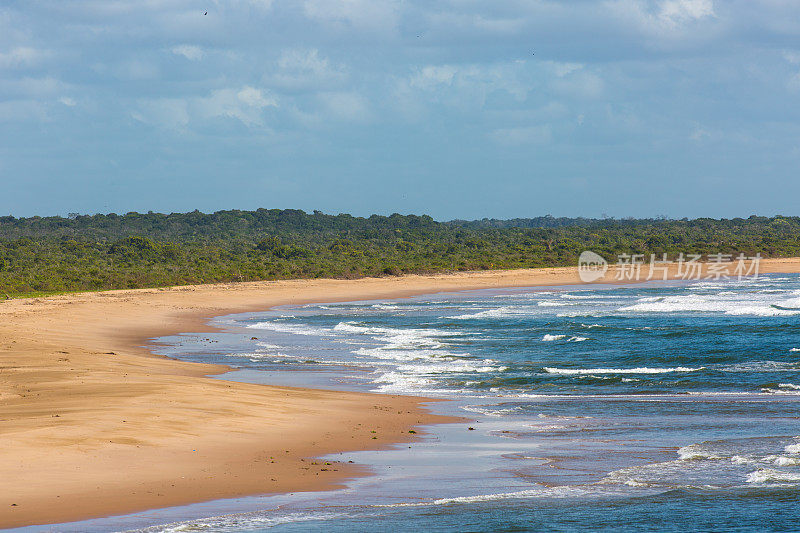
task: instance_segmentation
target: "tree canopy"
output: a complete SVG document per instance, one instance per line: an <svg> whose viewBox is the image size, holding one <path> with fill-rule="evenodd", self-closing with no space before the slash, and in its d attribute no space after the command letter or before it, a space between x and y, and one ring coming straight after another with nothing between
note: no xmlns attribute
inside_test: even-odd
<svg viewBox="0 0 800 533"><path fill-rule="evenodd" d="M0 292L10 296L69 291L168 286L186 284L273 279L331 277L348 278L430 272L575 265L582 250L594 250L613 262L619 254L738 253L768 257L800 256L800 218L778 216L729 219L598 219L541 217L528 219L437 222L427 215L400 215L360 217L294 210L260 209L253 211L229 210L208 214L197 211L171 214L147 213L76 215L65 217L0 217Z"/></svg>

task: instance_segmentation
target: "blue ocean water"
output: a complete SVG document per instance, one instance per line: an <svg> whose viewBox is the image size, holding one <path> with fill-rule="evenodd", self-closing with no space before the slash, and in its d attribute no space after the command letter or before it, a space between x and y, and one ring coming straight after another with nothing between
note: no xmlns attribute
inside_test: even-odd
<svg viewBox="0 0 800 533"><path fill-rule="evenodd" d="M334 457L372 465L377 475L352 481L347 489L330 493L269 498L203 512L149 530L262 531L398 531L661 530L800 530L800 276L773 275L738 281L475 291L425 296L399 300L307 305L217 319L223 333L169 337L163 353L195 361L223 362L239 369L224 378L259 382L410 394L449 399L431 406L436 412L471 417L469 422L429 427L420 442L386 451L338 454Z"/></svg>

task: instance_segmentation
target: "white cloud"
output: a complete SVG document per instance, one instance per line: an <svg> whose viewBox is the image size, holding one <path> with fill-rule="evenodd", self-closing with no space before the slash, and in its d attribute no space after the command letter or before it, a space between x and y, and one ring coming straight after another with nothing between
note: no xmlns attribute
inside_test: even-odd
<svg viewBox="0 0 800 533"><path fill-rule="evenodd" d="M190 118L189 109L189 101L181 99L164 99L145 100L139 102L139 109L130 113L134 119L148 124L155 125L169 129L179 130L183 130L188 126Z"/></svg>
<svg viewBox="0 0 800 533"><path fill-rule="evenodd" d="M73 107L77 105L77 103L74 99L70 97L62 96L57 100L61 103L69 107Z"/></svg>
<svg viewBox="0 0 800 533"><path fill-rule="evenodd" d="M800 64L800 52L788 50L783 52L784 59L792 64Z"/></svg>
<svg viewBox="0 0 800 533"><path fill-rule="evenodd" d="M429 65L423 67L410 77L409 82L411 86L423 89L432 89L440 85L452 85L453 79L458 71L457 67L450 65Z"/></svg>
<svg viewBox="0 0 800 533"><path fill-rule="evenodd" d="M203 50L199 46L189 45L184 44L173 47L171 50L173 54L182 56L189 60L194 61L198 61L202 59L205 54Z"/></svg>
<svg viewBox="0 0 800 533"><path fill-rule="evenodd" d="M558 62L546 62L552 69L554 73L557 77L564 77L575 72L584 68L584 65L579 63L572 63L568 62L564 63Z"/></svg>
<svg viewBox="0 0 800 533"><path fill-rule="evenodd" d="M606 9L636 29L655 36L666 37L681 33L692 23L715 17L713 0L660 0L654 3L650 0L605 0Z"/></svg>
<svg viewBox="0 0 800 533"><path fill-rule="evenodd" d="M323 24L342 30L353 29L370 32L384 32L395 33L399 22L401 3L396 0L306 0L303 7L306 16Z"/></svg>
<svg viewBox="0 0 800 533"><path fill-rule="evenodd" d="M271 97L265 96L261 90L246 85L243 89L236 93L236 99L247 106L259 109L266 107L276 107L277 103L275 99Z"/></svg>
<svg viewBox="0 0 800 533"><path fill-rule="evenodd" d="M264 77L266 83L293 90L304 89L327 89L344 81L347 77L346 70L342 67L334 67L327 58L320 55L318 49L287 49L282 51L277 63L278 71Z"/></svg>
<svg viewBox="0 0 800 533"><path fill-rule="evenodd" d="M0 52L0 68L15 68L32 66L48 56L48 52L28 47L16 47L6 52Z"/></svg>
<svg viewBox="0 0 800 533"><path fill-rule="evenodd" d="M552 142L552 133L549 125L533 126L496 129L489 133L489 137L497 143L512 146L517 146L535 144L546 144Z"/></svg>
<svg viewBox="0 0 800 533"><path fill-rule="evenodd" d="M567 74L551 79L549 85L554 92L562 96L567 96L571 98L590 99L594 99L599 97L603 94L605 85L602 78L595 73L584 70L577 70Z"/></svg>
<svg viewBox="0 0 800 533"><path fill-rule="evenodd" d="M198 114L207 118L225 117L236 119L249 127L263 125L262 110L268 107L277 107L278 103L273 97L256 88L246 86L241 89L224 89L213 91L209 97L200 99L197 103Z"/></svg>
<svg viewBox="0 0 800 533"><path fill-rule="evenodd" d="M800 64L800 52L792 50L784 50L783 55L784 59L792 65L796 65ZM788 80L786 85L789 90L794 92L800 90L800 73L794 73Z"/></svg>
<svg viewBox="0 0 800 533"><path fill-rule="evenodd" d="M525 26L525 21L520 18L505 18L505 19L476 16L474 19L474 24L476 28L492 33L503 34L510 34L519 32Z"/></svg>
<svg viewBox="0 0 800 533"><path fill-rule="evenodd" d="M249 86L245 86L239 89L229 88L212 91L209 96L183 99L179 98L165 98L140 101L137 110L130 114L134 119L149 124L176 130L185 130L195 121L200 121L221 118L234 119L249 127L263 126L263 112L266 108L279 106L276 99L269 94L260 89Z"/></svg>
<svg viewBox="0 0 800 533"><path fill-rule="evenodd" d="M281 69L295 71L311 72L317 74L326 73L329 69L328 59L319 56L319 51L316 49L287 49L282 52L277 64Z"/></svg>
<svg viewBox="0 0 800 533"><path fill-rule="evenodd" d="M712 137L709 131L699 126L696 126L688 137L695 142L699 142L703 140Z"/></svg>
<svg viewBox="0 0 800 533"><path fill-rule="evenodd" d="M267 10L272 8L273 0L243 0L247 3L255 7Z"/></svg>
<svg viewBox="0 0 800 533"><path fill-rule="evenodd" d="M406 88L397 92L404 95L406 102L415 89L422 97L450 106L474 108L483 105L489 94L503 92L518 102L525 102L530 95L547 88L558 95L590 100L603 94L605 84L598 73L581 63L548 61L532 62L517 60L518 61L465 65L430 65L418 68L404 81Z"/></svg>
<svg viewBox="0 0 800 533"><path fill-rule="evenodd" d="M353 92L329 92L327 93L321 93L318 97L325 107L328 114L336 118L349 121L362 122L369 120L371 114L368 102L363 96Z"/></svg>
<svg viewBox="0 0 800 533"><path fill-rule="evenodd" d="M454 29L464 34L475 34L510 35L518 33L524 28L527 22L524 17L517 17L499 18L478 13L464 13L459 11L459 7L463 10L463 6L455 6L455 9L444 11L433 10L424 13L427 27L423 33L428 36L434 33L450 32Z"/></svg>
<svg viewBox="0 0 800 533"><path fill-rule="evenodd" d="M399 83L406 86L398 92L409 94L409 91L416 90L427 98L447 105L466 107L482 106L488 94L498 91L503 91L509 94L516 100L523 101L531 88L524 60L489 64L455 65L429 65L418 68L407 78Z"/></svg>
<svg viewBox="0 0 800 533"><path fill-rule="evenodd" d="M662 0L659 6L658 18L665 23L672 25L699 20L706 17L711 17L715 15L714 11L713 0Z"/></svg>
<svg viewBox="0 0 800 533"><path fill-rule="evenodd" d="M525 102L541 83L541 77L537 75L537 66L522 60L479 64L444 64L419 66L412 69L408 76L393 78L391 92L392 98L387 101L388 105L400 113L399 117L404 121L417 122L432 114L455 111L473 114L478 111L488 113L491 108L486 101L503 102L502 106L516 109L521 112L520 103Z"/></svg>

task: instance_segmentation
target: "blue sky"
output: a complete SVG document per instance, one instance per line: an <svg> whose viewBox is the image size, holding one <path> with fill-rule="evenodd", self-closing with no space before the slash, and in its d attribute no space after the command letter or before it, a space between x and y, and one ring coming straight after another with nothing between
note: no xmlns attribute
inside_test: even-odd
<svg viewBox="0 0 800 533"><path fill-rule="evenodd" d="M540 216L699 216L800 215L800 2L793 0L294 0L57 0L4 0L0 6L0 213L18 216L105 212L288 208L357 214L428 213L438 219Z"/></svg>

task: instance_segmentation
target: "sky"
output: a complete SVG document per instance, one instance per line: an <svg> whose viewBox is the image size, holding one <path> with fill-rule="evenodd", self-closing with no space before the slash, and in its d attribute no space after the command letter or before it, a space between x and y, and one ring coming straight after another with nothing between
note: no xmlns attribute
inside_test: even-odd
<svg viewBox="0 0 800 533"><path fill-rule="evenodd" d="M438 220L543 216L727 217L800 213L800 2L793 0L101 0L1 0L0 5L0 214L18 216L237 209L288 208L360 215L402 213L429 214Z"/></svg>

